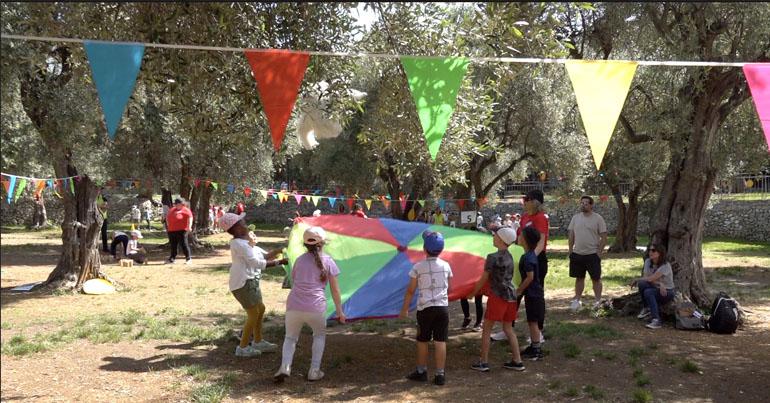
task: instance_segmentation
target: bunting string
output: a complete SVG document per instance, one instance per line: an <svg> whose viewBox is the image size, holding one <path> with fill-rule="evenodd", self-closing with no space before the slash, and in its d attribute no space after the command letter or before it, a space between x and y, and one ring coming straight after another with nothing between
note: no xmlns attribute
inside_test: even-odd
<svg viewBox="0 0 770 403"><path fill-rule="evenodd" d="M0 34L0 39L35 41L81 43L90 42L105 43L117 45L121 44L130 45L141 45L145 47L158 48L209 51L221 51L242 53L246 51L267 51L271 49L263 49L176 44L168 44L144 42L110 41L102 41L86 39L57 37L5 34ZM405 57L416 57L428 59L445 59L449 56L431 56L359 52L331 52L325 51L291 50L295 52L316 56L347 57L365 57L399 59ZM639 65L680 67L692 66L697 67L741 67L752 62L723 62L701 61L666 61L644 60L632 60ZM470 61L475 62L531 63L558 64L563 64L573 59L551 58L528 58L506 57L464 57Z"/></svg>

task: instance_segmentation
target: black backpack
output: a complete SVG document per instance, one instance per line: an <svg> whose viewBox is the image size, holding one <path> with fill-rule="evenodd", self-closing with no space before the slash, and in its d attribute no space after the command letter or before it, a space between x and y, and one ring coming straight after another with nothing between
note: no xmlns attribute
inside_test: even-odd
<svg viewBox="0 0 770 403"><path fill-rule="evenodd" d="M739 321L739 314L737 302L726 294L720 291L717 295L712 305L712 314L707 323L709 330L715 333L724 334L732 334L736 332Z"/></svg>

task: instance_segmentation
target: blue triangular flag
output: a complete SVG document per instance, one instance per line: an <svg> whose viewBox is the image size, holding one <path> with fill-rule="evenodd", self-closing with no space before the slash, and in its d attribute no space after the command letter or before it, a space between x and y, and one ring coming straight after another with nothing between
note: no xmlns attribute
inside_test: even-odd
<svg viewBox="0 0 770 403"><path fill-rule="evenodd" d="M14 190L16 182L16 176L10 175L9 184L7 195L7 200L8 204L10 204L12 200L14 192Z"/></svg>
<svg viewBox="0 0 770 403"><path fill-rule="evenodd" d="M118 43L90 41L84 41L84 45L92 72L92 76L95 84L105 117L105 121L110 139L114 139L117 129L128 100L133 91L135 83L141 64L145 45L136 43Z"/></svg>
<svg viewBox="0 0 770 403"><path fill-rule="evenodd" d="M226 188L227 192L232 193L234 193L235 187L233 184L228 184Z"/></svg>
<svg viewBox="0 0 770 403"><path fill-rule="evenodd" d="M337 199L338 198L333 197L329 197L327 198L330 205L330 207L332 207L333 208Z"/></svg>
<svg viewBox="0 0 770 403"><path fill-rule="evenodd" d="M444 210L445 208L445 201L444 199L440 199L438 202L438 207L439 205L440 210Z"/></svg>

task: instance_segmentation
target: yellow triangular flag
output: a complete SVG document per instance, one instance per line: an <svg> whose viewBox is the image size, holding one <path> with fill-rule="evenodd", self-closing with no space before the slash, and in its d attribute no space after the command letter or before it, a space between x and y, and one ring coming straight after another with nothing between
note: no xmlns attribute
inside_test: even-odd
<svg viewBox="0 0 770 403"><path fill-rule="evenodd" d="M372 199L366 199L364 200L367 210L367 211L371 210Z"/></svg>
<svg viewBox="0 0 770 403"><path fill-rule="evenodd" d="M132 223L131 226L131 231L135 231L135 224Z"/></svg>
<svg viewBox="0 0 770 403"><path fill-rule="evenodd" d="M259 192L263 198L267 199L267 191L265 190L259 190Z"/></svg>
<svg viewBox="0 0 770 403"><path fill-rule="evenodd" d="M407 217L409 221L414 221L414 220L416 217L416 213L413 207L408 213Z"/></svg>
<svg viewBox="0 0 770 403"><path fill-rule="evenodd" d="M309 197L312 202L314 206L317 206L318 202L320 198L320 196L309 196Z"/></svg>
<svg viewBox="0 0 770 403"><path fill-rule="evenodd" d="M624 103L637 66L637 62L629 61L598 61L570 60L565 63L576 97L581 116L595 163L598 171L600 166Z"/></svg>

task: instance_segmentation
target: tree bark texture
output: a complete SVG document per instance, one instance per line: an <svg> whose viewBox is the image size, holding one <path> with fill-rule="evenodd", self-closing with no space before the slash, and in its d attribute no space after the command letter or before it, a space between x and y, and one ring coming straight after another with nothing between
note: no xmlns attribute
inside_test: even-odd
<svg viewBox="0 0 770 403"><path fill-rule="evenodd" d="M635 250L637 242L636 232L638 227L640 185L636 184L628 194L629 201L627 206L625 202L619 186L615 185L610 186L614 198L618 209L618 222L616 230L615 239L609 250L612 253L619 253L633 251Z"/></svg>

